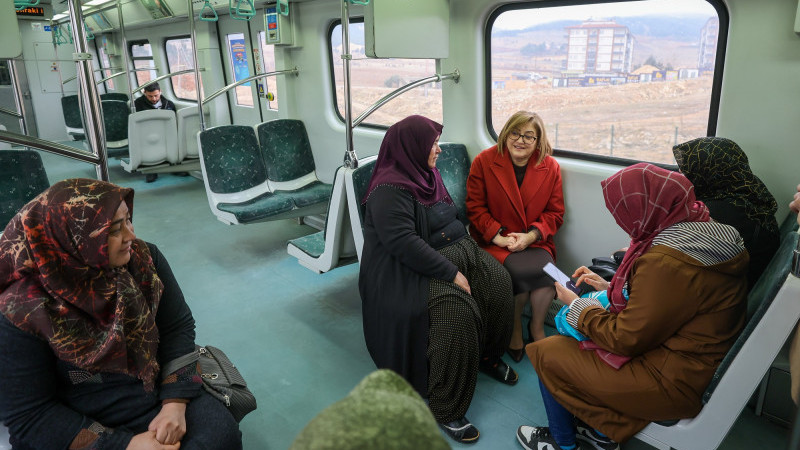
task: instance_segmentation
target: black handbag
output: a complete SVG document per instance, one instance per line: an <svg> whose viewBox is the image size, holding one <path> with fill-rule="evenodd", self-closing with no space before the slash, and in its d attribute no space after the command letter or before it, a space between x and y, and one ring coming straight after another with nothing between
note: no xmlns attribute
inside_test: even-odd
<svg viewBox="0 0 800 450"><path fill-rule="evenodd" d="M203 382L203 387L208 393L222 402L229 410L238 423L244 416L257 408L256 400L239 371L222 350L212 346L196 346L196 351L178 358L166 364L161 371L166 376L178 369L194 362L198 363L198 369Z"/></svg>

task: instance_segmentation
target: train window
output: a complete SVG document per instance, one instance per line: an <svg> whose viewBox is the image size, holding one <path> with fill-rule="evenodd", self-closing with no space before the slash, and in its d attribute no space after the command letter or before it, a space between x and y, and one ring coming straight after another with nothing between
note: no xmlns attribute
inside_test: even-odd
<svg viewBox="0 0 800 450"><path fill-rule="evenodd" d="M130 44L130 53L135 69L153 69L151 70L136 70L137 87L153 79L157 78L151 45L148 41L136 41L131 43Z"/></svg>
<svg viewBox="0 0 800 450"><path fill-rule="evenodd" d="M354 119L381 98L400 87L419 79L436 74L435 59L398 59L394 58L380 59L366 58L364 47L364 25L362 20L352 20L349 27L351 62L351 95L352 115ZM412 114L420 114L442 123L443 118L441 84L435 83L415 88L391 101L391 106L380 108L365 119L362 123L387 127ZM344 117L344 94L342 50L341 38L342 32L340 23L335 23L329 34L331 54L331 68L335 85L335 102L339 116Z"/></svg>
<svg viewBox="0 0 800 450"><path fill-rule="evenodd" d="M646 0L579 4L548 1L519 3L502 7L491 15L487 35L487 101L491 106L487 115L488 129L496 136L510 115L521 108L540 113L545 122L551 142L558 152L593 159L616 159L675 164L671 149L674 144L715 133L727 24L727 11L705 0Z"/></svg>
<svg viewBox="0 0 800 450"><path fill-rule="evenodd" d="M192 52L193 50L190 36L185 38L169 39L165 40L165 52L167 56L168 68L169 73L190 69L194 69ZM197 101L197 93L194 75L193 73L184 74L175 76L170 78L172 90L176 98L193 101Z"/></svg>
<svg viewBox="0 0 800 450"><path fill-rule="evenodd" d="M111 68L111 64L110 59L103 46L97 46L97 51L99 58L100 67L105 69L102 72L104 78L111 76L113 72ZM105 85L107 90L115 90L114 79L112 78L105 81ZM99 39L98 38L95 42L96 46Z"/></svg>
<svg viewBox="0 0 800 450"><path fill-rule="evenodd" d="M251 76L249 72L247 50L243 33L234 33L226 35L228 47L229 60L231 67L231 73L233 74L234 82L242 80ZM237 106L254 107L251 83L247 82L235 87L235 97Z"/></svg>
<svg viewBox="0 0 800 450"><path fill-rule="evenodd" d="M259 33L259 37L261 52L262 69L264 73L276 71L274 45L267 45L265 38L267 34L263 31ZM267 92L272 93L274 99L267 101L270 110L278 110L277 78L274 76L266 77L266 86Z"/></svg>

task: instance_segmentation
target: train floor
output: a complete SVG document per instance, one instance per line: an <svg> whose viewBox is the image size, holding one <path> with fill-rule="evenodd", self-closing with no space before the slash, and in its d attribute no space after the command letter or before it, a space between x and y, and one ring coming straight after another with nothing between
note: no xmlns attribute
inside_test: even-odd
<svg viewBox="0 0 800 450"><path fill-rule="evenodd" d="M286 250L286 241L317 231L290 219L256 224L227 226L216 219L209 209L202 180L162 173L155 182L146 183L143 175L124 172L117 160L110 161L110 181L135 189L133 221L138 237L157 244L169 261L197 322L197 343L217 346L225 350L243 374L258 401L258 408L240 422L246 450L287 449L301 429L321 410L345 396L362 378L375 369L363 341L357 263L318 275L300 265ZM520 424L544 425L546 421L535 373L527 358L517 364L506 358L520 374L520 382L511 388L480 373L473 402L467 415L482 433L478 442L470 446L450 442L454 448L493 449L519 449L515 433ZM721 449L786 449L789 431L745 409L722 445ZM47 154L42 154L51 183L69 177L96 177L93 166ZM651 448L633 439L621 447L626 450ZM0 450L7 448L7 437L0 436Z"/></svg>

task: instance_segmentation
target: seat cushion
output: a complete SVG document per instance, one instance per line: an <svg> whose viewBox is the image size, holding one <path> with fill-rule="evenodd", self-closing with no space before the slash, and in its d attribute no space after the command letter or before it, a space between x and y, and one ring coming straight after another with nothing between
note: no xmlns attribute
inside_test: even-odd
<svg viewBox="0 0 800 450"><path fill-rule="evenodd" d="M286 194L274 193L265 193L246 202L240 203L220 203L216 205L219 210L233 214L239 223L247 223L262 220L294 209L294 203L292 197Z"/></svg>
<svg viewBox="0 0 800 450"><path fill-rule="evenodd" d="M275 193L280 193L290 195L294 201L297 208L300 208L329 201L331 195L332 185L317 181L309 184L299 189L290 191L275 191Z"/></svg>
<svg viewBox="0 0 800 450"><path fill-rule="evenodd" d="M324 231L320 231L313 234L290 240L289 243L313 258L318 258L324 252L325 244Z"/></svg>

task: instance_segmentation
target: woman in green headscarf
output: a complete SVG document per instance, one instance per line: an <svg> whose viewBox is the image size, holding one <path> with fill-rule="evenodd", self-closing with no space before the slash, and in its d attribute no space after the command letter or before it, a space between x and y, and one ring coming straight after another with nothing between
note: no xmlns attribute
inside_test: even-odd
<svg viewBox="0 0 800 450"><path fill-rule="evenodd" d="M751 289L778 248L780 239L778 226L775 216L777 209L777 202L762 181L751 171L746 154L736 143L726 138L712 137L703 137L686 142L673 147L674 156L681 172L693 183L697 199L705 203L715 221L733 226L742 236L750 256L750 264L748 272L748 284Z"/></svg>

